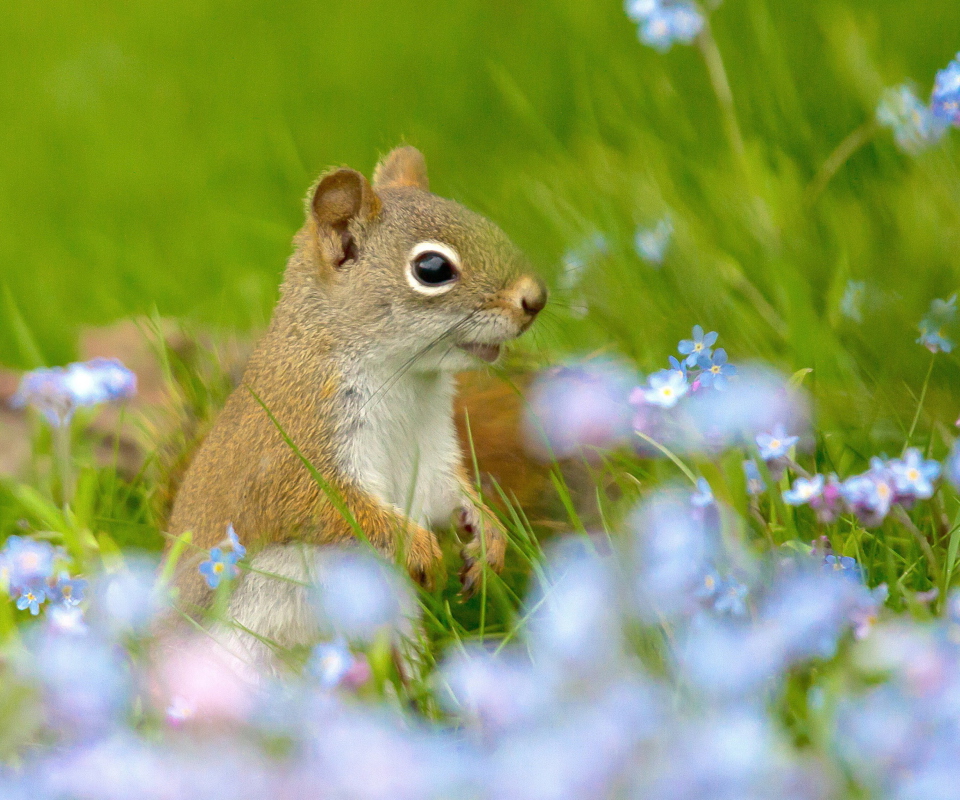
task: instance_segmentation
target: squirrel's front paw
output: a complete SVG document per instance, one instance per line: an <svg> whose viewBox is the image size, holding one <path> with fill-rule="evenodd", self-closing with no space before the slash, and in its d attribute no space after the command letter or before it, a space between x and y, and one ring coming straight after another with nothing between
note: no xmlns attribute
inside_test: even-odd
<svg viewBox="0 0 960 800"><path fill-rule="evenodd" d="M413 529L408 542L406 553L406 566L411 577L417 582L429 590L433 588L435 576L443 559L443 555L435 534L424 528L418 526Z"/></svg>
<svg viewBox="0 0 960 800"><path fill-rule="evenodd" d="M461 594L465 597L473 596L479 584L485 562L498 574L503 568L507 542L506 532L497 518L489 509L472 505L462 507L457 526L471 537L460 553L464 562L460 574L462 586Z"/></svg>

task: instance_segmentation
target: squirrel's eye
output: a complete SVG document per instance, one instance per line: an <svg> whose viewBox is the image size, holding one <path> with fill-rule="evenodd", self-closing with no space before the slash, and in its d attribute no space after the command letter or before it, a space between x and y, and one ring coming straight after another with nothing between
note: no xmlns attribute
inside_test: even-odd
<svg viewBox="0 0 960 800"><path fill-rule="evenodd" d="M412 267L413 273L420 282L428 286L434 286L451 282L457 277L456 271L450 260L443 254L433 251L427 251L419 255L413 260Z"/></svg>
<svg viewBox="0 0 960 800"><path fill-rule="evenodd" d="M409 286L417 292L426 295L440 295L454 288L461 274L461 264L460 257L455 248L439 241L431 240L416 244L408 256L406 275Z"/></svg>

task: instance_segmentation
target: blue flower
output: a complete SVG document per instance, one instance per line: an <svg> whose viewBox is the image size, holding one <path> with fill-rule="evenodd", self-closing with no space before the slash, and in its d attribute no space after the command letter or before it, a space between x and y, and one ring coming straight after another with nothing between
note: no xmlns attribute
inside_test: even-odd
<svg viewBox="0 0 960 800"><path fill-rule="evenodd" d="M947 126L932 110L920 101L911 87L905 84L885 91L877 108L876 116L879 123L893 130L895 141L906 152L915 154L935 144L942 138Z"/></svg>
<svg viewBox="0 0 960 800"><path fill-rule="evenodd" d="M934 114L940 119L947 123L951 123L956 126L960 126L960 52L955 59L944 69L938 72L936 79L931 101L931 106Z"/></svg>
<svg viewBox="0 0 960 800"><path fill-rule="evenodd" d="M651 375L648 380L648 387L642 390L642 396L646 403L666 408L672 407L688 392L689 387L683 374L675 370L661 370Z"/></svg>
<svg viewBox="0 0 960 800"><path fill-rule="evenodd" d="M31 539L13 535L8 538L3 549L0 553L0 560L4 571L12 589L18 590L30 585L45 582L53 573L54 548L49 542Z"/></svg>
<svg viewBox="0 0 960 800"><path fill-rule="evenodd" d="M824 557L823 564L824 571L831 573L839 573L843 576L854 580L861 583L863 582L863 572L861 567L855 558L844 556L837 556L833 554L829 554Z"/></svg>
<svg viewBox="0 0 960 800"><path fill-rule="evenodd" d="M934 493L933 482L940 476L941 466L937 461L924 459L920 451L916 448L909 448L902 459L893 460L889 462L888 467L899 499L904 500L929 499Z"/></svg>
<svg viewBox="0 0 960 800"><path fill-rule="evenodd" d="M842 314L847 317L858 323L863 322L863 302L866 291L866 283L862 281L855 281L851 280L847 282L840 304L840 309Z"/></svg>
<svg viewBox="0 0 960 800"><path fill-rule="evenodd" d="M624 6L626 15L633 21L638 24L642 23L643 21L657 10L660 4L661 0L626 0Z"/></svg>
<svg viewBox="0 0 960 800"><path fill-rule="evenodd" d="M696 507L702 508L712 504L715 500L709 484L704 478L700 477L697 481L697 491L691 495L691 503Z"/></svg>
<svg viewBox="0 0 960 800"><path fill-rule="evenodd" d="M232 552L240 559L246 555L246 548L240 542L237 534L232 523L228 525L227 532L227 536Z"/></svg>
<svg viewBox="0 0 960 800"><path fill-rule="evenodd" d="M676 41L687 45L694 40L704 27L704 18L694 4L685 0L677 0L673 3L668 0L659 0L639 22L639 37L642 42L661 52L667 52ZM641 6L648 7L648 3Z"/></svg>
<svg viewBox="0 0 960 800"><path fill-rule="evenodd" d="M807 479L800 477L795 480L792 489L784 492L782 496L785 503L796 506L808 503L822 495L825 480L823 475L815 475L812 479Z"/></svg>
<svg viewBox="0 0 960 800"><path fill-rule="evenodd" d="M669 218L665 217L658 222L654 228L648 229L638 228L635 234L634 241L635 250L641 258L657 266L662 264L673 233L673 225Z"/></svg>
<svg viewBox="0 0 960 800"><path fill-rule="evenodd" d="M955 442L948 456L944 466L944 475L951 485L958 491L960 491L960 441Z"/></svg>
<svg viewBox="0 0 960 800"><path fill-rule="evenodd" d="M51 595L50 599L56 601L61 601L68 606L77 606L83 599L87 581L79 578L72 578L66 573L61 573L56 582L51 589Z"/></svg>
<svg viewBox="0 0 960 800"><path fill-rule="evenodd" d="M692 331L693 339L680 341L678 348L679 353L686 356L685 362L688 367L693 367L697 365L698 358L702 355L709 357L712 352L711 348L717 340L718 336L717 332L704 333L703 328L699 325L695 325Z"/></svg>
<svg viewBox="0 0 960 800"><path fill-rule="evenodd" d="M15 408L30 405L42 413L51 425L59 428L69 423L77 408L93 406L109 401L130 398L136 393L136 376L115 359L97 358L87 362L73 363L66 367L42 368L26 373L21 380L18 390L10 401Z"/></svg>
<svg viewBox="0 0 960 800"><path fill-rule="evenodd" d="M718 589L713 605L714 610L721 614L725 613L735 616L743 616L747 613L746 601L749 591L747 586L730 578Z"/></svg>
<svg viewBox="0 0 960 800"><path fill-rule="evenodd" d="M954 346L954 342L949 338L943 335L942 329L931 329L926 326L922 321L920 327L921 335L915 342L921 344L933 353L942 352L950 353Z"/></svg>
<svg viewBox="0 0 960 800"><path fill-rule="evenodd" d="M760 456L766 461L771 461L782 458L787 457L789 451L799 440L799 436L788 436L783 424L777 424L771 433L760 433L756 435L755 439L760 451Z"/></svg>
<svg viewBox="0 0 960 800"><path fill-rule="evenodd" d="M23 610L29 608L31 614L35 616L39 614L39 606L46 601L46 594L41 589L24 589L17 600L16 605L18 609Z"/></svg>
<svg viewBox="0 0 960 800"><path fill-rule="evenodd" d="M885 463L880 458L872 458L869 472L848 478L840 486L840 493L846 503L866 527L874 527L880 524L888 513L896 497L896 492L891 474Z"/></svg>
<svg viewBox="0 0 960 800"><path fill-rule="evenodd" d="M727 354L723 348L719 348L711 355L701 353L697 360L697 366L702 370L698 377L699 383L706 388L712 386L718 390L723 390L727 385L729 378L736 374L736 368L732 365L727 363Z"/></svg>
<svg viewBox="0 0 960 800"><path fill-rule="evenodd" d="M200 573L204 575L208 584L211 589L216 589L223 579L234 579L240 574L236 565L238 558L235 552L224 553L219 547L215 547L210 550L210 559L200 564L199 569Z"/></svg>
<svg viewBox="0 0 960 800"><path fill-rule="evenodd" d="M313 650L307 666L308 671L317 679L322 687L328 690L336 688L349 673L356 663L356 659L342 637L332 642L319 644Z"/></svg>
<svg viewBox="0 0 960 800"><path fill-rule="evenodd" d="M747 483L747 493L752 496L762 494L766 489L766 485L759 470L757 463L752 459L748 459L743 462L743 468Z"/></svg>
<svg viewBox="0 0 960 800"><path fill-rule="evenodd" d="M955 320L957 309L957 296L956 294L945 300L935 299L932 303L927 315L919 322L919 328L921 335L916 341L934 353L941 352L951 352L955 343L943 333L943 329Z"/></svg>
<svg viewBox="0 0 960 800"><path fill-rule="evenodd" d="M701 584L694 592L695 598L706 600L714 598L722 585L722 579L714 570L710 570L704 574Z"/></svg>

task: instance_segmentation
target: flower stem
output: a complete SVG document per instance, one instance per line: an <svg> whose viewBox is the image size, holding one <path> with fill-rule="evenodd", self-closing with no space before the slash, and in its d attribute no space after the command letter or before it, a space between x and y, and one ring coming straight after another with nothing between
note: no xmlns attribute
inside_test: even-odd
<svg viewBox="0 0 960 800"><path fill-rule="evenodd" d="M708 72L709 78L720 108L723 123L731 148L738 159L742 162L745 156L745 146L738 121L731 87L719 48L713 35L709 20L705 17L704 27L697 39L697 44L704 59Z"/></svg>
<svg viewBox="0 0 960 800"><path fill-rule="evenodd" d="M64 509L68 508L73 499L74 483L71 454L71 427L68 421L52 428L52 433L54 448L54 458L61 485L61 498Z"/></svg>
<svg viewBox="0 0 960 800"><path fill-rule="evenodd" d="M902 451L901 457L905 454L917 425L921 411L924 402L931 376L935 360L935 355L931 357L927 373L925 378L915 414Z"/></svg>
<svg viewBox="0 0 960 800"><path fill-rule="evenodd" d="M680 459L680 458L665 446L638 430L635 430L636 435L657 449L673 462L684 474L691 482L695 486L697 486L697 478L689 468Z"/></svg>

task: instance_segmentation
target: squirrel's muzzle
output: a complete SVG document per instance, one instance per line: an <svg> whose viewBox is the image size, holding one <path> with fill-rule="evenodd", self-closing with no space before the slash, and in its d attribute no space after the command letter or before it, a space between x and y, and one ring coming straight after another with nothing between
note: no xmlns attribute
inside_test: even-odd
<svg viewBox="0 0 960 800"><path fill-rule="evenodd" d="M531 275L523 275L513 283L507 292L510 299L520 313L523 320L522 325L524 330L532 323L538 314L546 306L548 295L547 290L543 282L538 277Z"/></svg>

